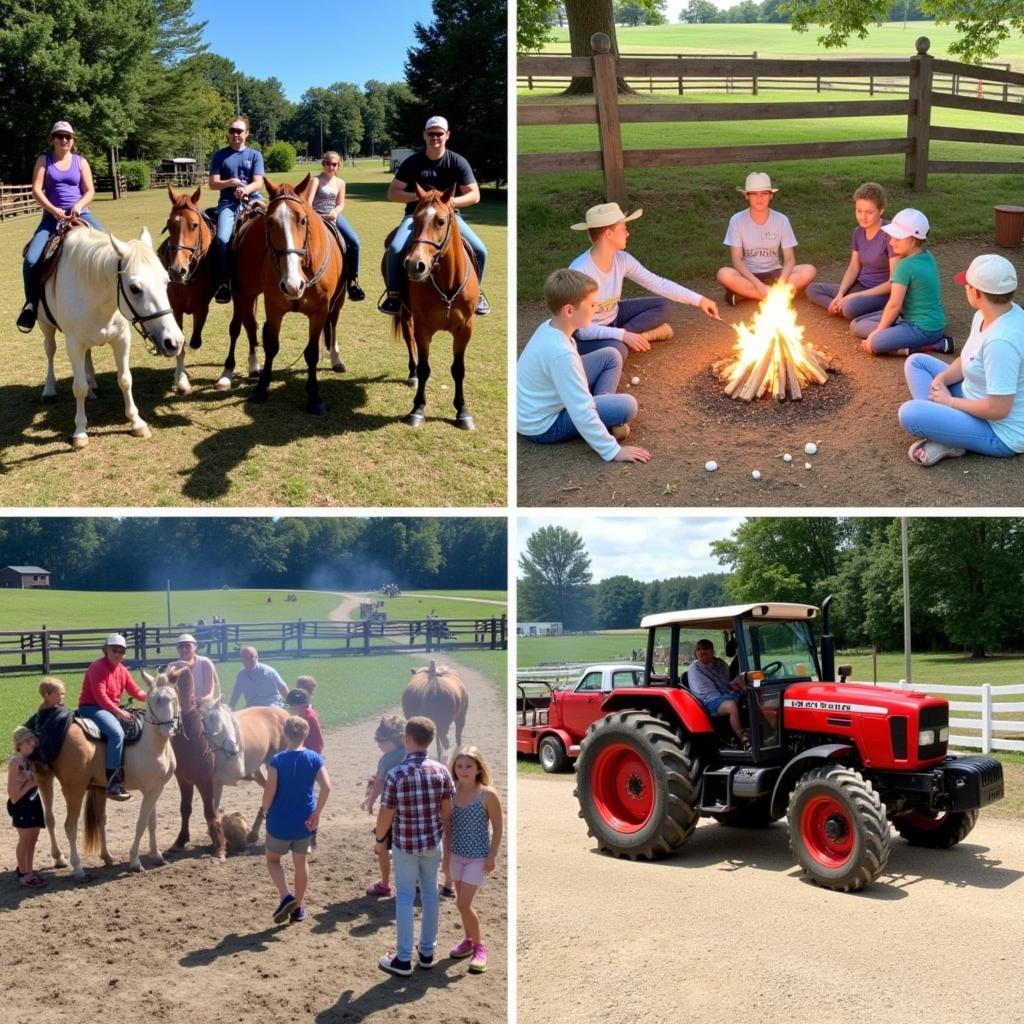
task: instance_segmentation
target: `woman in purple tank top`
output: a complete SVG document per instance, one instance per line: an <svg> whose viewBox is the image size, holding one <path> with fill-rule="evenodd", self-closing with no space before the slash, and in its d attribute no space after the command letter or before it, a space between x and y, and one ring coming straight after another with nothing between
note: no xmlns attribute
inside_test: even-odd
<svg viewBox="0 0 1024 1024"><path fill-rule="evenodd" d="M23 264L23 277L26 302L17 319L17 328L24 333L30 332L35 324L40 291L35 269L49 239L60 221L76 214L97 230L104 230L101 224L86 208L95 195L91 170L86 159L74 152L74 131L67 121L57 121L50 132L50 151L39 156L33 169L32 184L33 196L43 211L43 216L27 248Z"/></svg>

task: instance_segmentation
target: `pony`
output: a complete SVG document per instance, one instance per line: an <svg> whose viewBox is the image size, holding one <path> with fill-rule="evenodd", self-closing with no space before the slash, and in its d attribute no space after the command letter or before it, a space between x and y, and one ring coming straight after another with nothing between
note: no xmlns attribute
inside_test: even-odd
<svg viewBox="0 0 1024 1024"><path fill-rule="evenodd" d="M40 305L39 323L48 365L42 397L45 402L57 396L54 369L57 330L62 329L73 371L73 390L77 405L72 445L76 450L85 447L89 440L86 428L85 398L92 395L91 348L108 343L113 350L118 384L124 396L125 414L134 437L150 437L150 429L140 416L132 395L132 377L128 366L132 326L162 355L175 357L184 345L184 336L170 308L167 290L169 276L154 252L148 230L143 228L138 239L125 242L86 226L68 230L57 268L44 285Z"/></svg>
<svg viewBox="0 0 1024 1024"><path fill-rule="evenodd" d="M340 245L320 215L309 205L318 183L308 174L296 187L263 179L271 198L262 220L262 233L255 218L242 227L237 241L236 280L240 303L250 310L258 293L263 295L266 317L263 331L264 365L249 400L262 404L268 399L273 363L280 348L280 327L286 312L300 312L308 318L308 340L304 353L307 368L306 411L319 417L326 413L316 378L322 334L335 371L343 372L345 368L337 349L337 321L345 299L344 259Z"/></svg>
<svg viewBox="0 0 1024 1024"><path fill-rule="evenodd" d="M469 703L468 693L460 677L445 666L438 667L432 659L429 665L411 670L412 676L403 694L402 701L403 712L406 719L416 716L426 717L434 722L436 729L436 743L438 759L444 761L444 751L449 747L448 734L449 727L454 723L456 747L460 746Z"/></svg>
<svg viewBox="0 0 1024 1024"><path fill-rule="evenodd" d="M109 867L114 863L107 849L105 832L106 806L105 755L104 743L91 740L80 727L72 726L68 731L59 756L48 766L35 766L55 867L67 865L56 839L53 810L53 779L59 780L66 805L65 832L69 843L71 867L77 881L85 878L77 846L77 830L84 799L85 809L84 851L91 854L99 848L101 860ZM148 826L151 857L156 865L166 864L156 843L156 804L165 786L174 774L175 758L171 742L180 725L180 708L177 691L163 672L154 677L143 670L142 675L147 691L143 731L140 740L125 748L124 781L126 788L142 792L134 841L129 855L128 870L135 872L144 871L139 855L142 833Z"/></svg>
<svg viewBox="0 0 1024 1024"><path fill-rule="evenodd" d="M393 332L396 337L400 331L405 341L409 357L409 386L418 385L412 410L404 419L408 425L419 428L425 421L425 388L431 372L429 361L430 345L435 333L442 330L451 333L453 340L453 358L451 372L455 385L454 405L456 412L455 426L465 430L475 430L475 423L465 404L463 385L465 370L464 354L471 338L479 292L479 281L474 261L460 234L455 209L451 204L455 189L454 184L443 193L424 189L416 183L418 202L413 214L413 238L404 260L407 277L406 294L401 313L393 318ZM386 274L386 266L382 262L382 273Z"/></svg>
<svg viewBox="0 0 1024 1024"><path fill-rule="evenodd" d="M168 669L168 678L177 691L181 712L181 728L172 740L176 763L174 774L179 787L181 824L179 833L171 848L175 850L184 850L190 843L189 829L194 792L197 788L202 802L204 815L212 842L212 853L219 860L225 860L225 836L214 795L214 752L204 735L201 711L196 698L194 682L191 671L187 666Z"/></svg>
<svg viewBox="0 0 1024 1024"><path fill-rule="evenodd" d="M158 254L168 271L170 279L168 295L176 321L182 327L185 314L194 317L189 349L198 350L203 344L202 332L218 282L218 268L214 243L215 227L206 212L198 206L202 191L201 185L190 196L177 192L168 184L171 209L165 228L169 238L159 247ZM184 367L184 347L177 357L172 386L181 396L191 393L191 385ZM248 376L255 379L260 370L255 322L246 330L249 343ZM233 342L230 372L227 367L215 384L217 390L230 391L234 367ZM242 309L235 304L228 333L237 340L243 320Z"/></svg>
<svg viewBox="0 0 1024 1024"><path fill-rule="evenodd" d="M214 807L220 808L224 785L234 785L246 780L255 781L262 789L266 783L265 765L273 755L286 748L283 727L289 716L282 707L250 707L236 713L220 699L205 698L200 704L204 732L215 754L214 773ZM247 843L257 842L264 815L261 807L248 834Z"/></svg>

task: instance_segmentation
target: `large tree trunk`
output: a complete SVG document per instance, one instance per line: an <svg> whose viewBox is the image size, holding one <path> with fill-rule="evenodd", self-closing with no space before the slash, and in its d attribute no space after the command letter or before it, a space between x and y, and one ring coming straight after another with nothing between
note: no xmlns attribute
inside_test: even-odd
<svg viewBox="0 0 1024 1024"><path fill-rule="evenodd" d="M611 41L611 51L617 56L619 52L616 39L612 0L565 0L565 7L569 28L571 54L588 58L592 56L591 36L600 31L607 34ZM594 89L592 78L573 78L563 95L593 95ZM636 91L627 85L624 79L618 78L618 93L625 95L634 95Z"/></svg>

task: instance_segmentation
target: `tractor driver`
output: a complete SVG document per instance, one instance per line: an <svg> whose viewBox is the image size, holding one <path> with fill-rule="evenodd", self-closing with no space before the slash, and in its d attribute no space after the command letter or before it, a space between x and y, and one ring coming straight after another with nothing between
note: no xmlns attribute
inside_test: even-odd
<svg viewBox="0 0 1024 1024"><path fill-rule="evenodd" d="M716 657L713 643L704 637L694 645L695 661L688 667L687 676L691 690L711 716L726 716L737 739L743 749L749 749L749 733L741 726L740 707L744 700L743 691L747 685L742 674L730 679L728 666L723 659Z"/></svg>

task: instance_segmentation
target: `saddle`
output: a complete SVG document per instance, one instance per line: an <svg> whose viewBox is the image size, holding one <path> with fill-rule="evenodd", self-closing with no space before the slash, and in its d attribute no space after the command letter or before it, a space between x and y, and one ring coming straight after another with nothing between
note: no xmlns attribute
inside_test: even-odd
<svg viewBox="0 0 1024 1024"><path fill-rule="evenodd" d="M237 250L241 237L248 228L251 222L264 216L268 205L265 200L252 200L243 204L237 213L228 249L233 252ZM216 223L216 208L212 208L214 223ZM206 209L205 213L210 214L210 209Z"/></svg>
<svg viewBox="0 0 1024 1024"><path fill-rule="evenodd" d="M41 257L36 266L36 271L40 288L55 274L63 249L64 243L69 232L76 227L88 226L85 220L75 215L58 223L54 232L48 241Z"/></svg>
<svg viewBox="0 0 1024 1024"><path fill-rule="evenodd" d="M343 256L347 254L347 244L334 219L326 215L321 215L322 220L342 252ZM292 598L286 598L287 601Z"/></svg>
<svg viewBox="0 0 1024 1024"><path fill-rule="evenodd" d="M140 709L127 708L131 718L130 722L121 722L124 733L124 743L125 747L133 744L141 738L144 726L144 711ZM86 737L95 742L105 742L105 738L102 734L97 724L93 721L75 714L73 720L82 730Z"/></svg>

